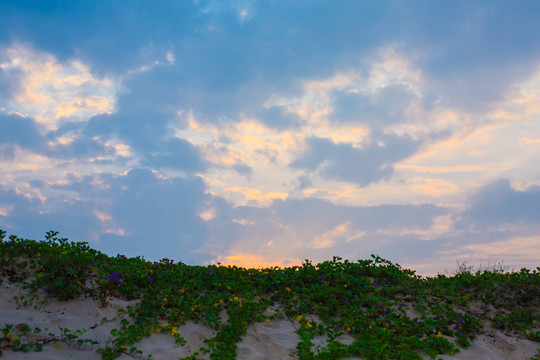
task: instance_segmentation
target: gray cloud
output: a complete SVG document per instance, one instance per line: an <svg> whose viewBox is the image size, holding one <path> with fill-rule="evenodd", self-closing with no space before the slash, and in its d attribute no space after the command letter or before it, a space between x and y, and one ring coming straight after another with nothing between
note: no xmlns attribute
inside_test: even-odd
<svg viewBox="0 0 540 360"><path fill-rule="evenodd" d="M468 209L461 214L460 227L465 227L470 226L483 228L486 226L493 226L509 224L538 225L540 217L540 186L534 185L522 191L512 189L509 179L500 179L482 187L470 197L470 205Z"/></svg>
<svg viewBox="0 0 540 360"><path fill-rule="evenodd" d="M322 138L308 138L307 143L307 150L291 163L291 167L303 169L313 172L318 170L324 178L337 179L353 182L361 186L365 186L381 180L387 180L394 174L392 164L413 154L421 144L406 136L399 137L392 135L380 135L373 138L371 143L360 149L348 144L335 144L331 140ZM380 146L376 141L383 141L385 146Z"/></svg>
<svg viewBox="0 0 540 360"><path fill-rule="evenodd" d="M237 6L225 6L217 12L215 3L167 2L130 6L129 11L120 4L101 1L76 5L50 1L44 6L14 1L2 1L0 31L3 35L1 44L8 45L15 41L32 44L39 49L52 53L62 61L77 57L89 64L95 73L123 77L128 69L135 69L158 60L163 61L168 50L172 51L178 61L168 71L189 106L214 122L220 117L247 111L250 103L262 104L270 94L284 94L299 86L299 79L328 77L338 72L352 69L361 70L358 59L383 46L397 44L416 61L416 66L422 69L429 88L440 95L449 105L475 110L482 109L503 96L511 84L525 78L536 69L539 51L540 31L536 25L540 20L540 5L535 2L524 2L518 7L503 1L464 1L450 5L441 2L412 4L394 1L389 5L360 3L346 1L331 5L302 0L292 3L252 3L249 8L253 17L248 21L240 21Z"/></svg>
<svg viewBox="0 0 540 360"><path fill-rule="evenodd" d="M11 160L13 157L13 145L17 145L21 148L39 152L43 151L46 145L44 140L35 121L33 119L14 114L6 114L0 111L0 155L4 158Z"/></svg>
<svg viewBox="0 0 540 360"><path fill-rule="evenodd" d="M398 122L405 120L405 110L417 96L405 85L398 84L387 86L381 89L375 94L370 96L341 90L334 91L332 95L334 110L331 115L332 120L342 122L352 122L362 124L369 124L371 127L382 128L386 125Z"/></svg>
<svg viewBox="0 0 540 360"><path fill-rule="evenodd" d="M48 198L43 204L37 197L30 199L21 194L9 189L0 189L0 207L11 209L8 217L0 216L0 226L12 233L27 237L42 238L46 231L53 229L59 231L61 236L69 238L74 241L89 241L93 247L112 255L119 253L134 256L144 255L147 259L156 260L166 257L190 262L201 263L210 259L210 254L196 251L205 244L209 234L206 224L197 214L206 209L206 203L210 198L205 192L205 186L202 180L198 177L166 179L159 178L149 170L141 169L132 169L126 175L116 176L109 174L82 177L68 176L67 183L50 185L42 181L35 181L31 184ZM97 217L95 211L112 217L103 224ZM107 233L111 230L125 229L125 236ZM69 194L75 192L80 200L73 200Z"/></svg>
<svg viewBox="0 0 540 360"><path fill-rule="evenodd" d="M284 129L291 127L297 126L299 119L296 114L286 113L284 107L274 106L269 108L260 110L256 114L257 118L261 120L265 125L271 128Z"/></svg>

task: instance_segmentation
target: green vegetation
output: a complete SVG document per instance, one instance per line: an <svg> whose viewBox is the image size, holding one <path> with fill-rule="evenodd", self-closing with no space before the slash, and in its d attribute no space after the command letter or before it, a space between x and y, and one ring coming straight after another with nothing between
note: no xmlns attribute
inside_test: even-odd
<svg viewBox="0 0 540 360"><path fill-rule="evenodd" d="M371 259L352 262L338 258L315 265L308 260L300 266L285 268L246 269L233 266L190 266L165 259L155 263L119 255L111 257L90 248L86 242L73 242L57 237L58 232L49 231L43 241L23 239L12 235L5 241L6 232L0 229L0 280L27 284L28 294L14 299L22 306L30 304L41 294L65 301L85 295L99 301L104 307L111 297L137 301L137 306L119 310L119 315L124 315L119 329L113 329L106 345L83 337L85 331L62 328L59 335L37 328L22 327L16 338L12 324L4 324L0 332L0 349L7 351L40 351L42 344L54 342L58 346L96 347L103 359L114 359L125 353L138 357L152 358L135 347L137 343L154 332L169 333L182 345L186 343L178 329L190 319L213 328L218 332L198 352L210 353L210 359L235 359L237 345L252 323L284 318L299 323L297 332L301 340L297 346L299 359L339 359L349 356L357 356L367 359L421 359L420 353L435 358L439 354L453 354L470 345L472 340L484 331L482 323L486 320L498 331L514 331L528 339L540 342L540 268L509 273L494 269L473 273L466 266L453 276L439 275L433 278L424 278L374 254ZM323 335L327 337L327 347L314 347L313 338ZM339 342L338 337L347 333L355 339L349 346ZM278 305L281 311L269 316L263 314L272 305ZM420 315L414 318L408 317L405 312L414 309ZM224 309L230 319L223 324L220 314ZM308 319L312 314L319 315L320 323ZM197 359L197 352L187 359ZM102 324L110 320L104 318Z"/></svg>

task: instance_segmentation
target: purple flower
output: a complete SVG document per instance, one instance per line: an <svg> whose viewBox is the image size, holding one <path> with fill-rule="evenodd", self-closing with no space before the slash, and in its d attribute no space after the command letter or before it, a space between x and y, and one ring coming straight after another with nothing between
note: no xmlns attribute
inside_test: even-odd
<svg viewBox="0 0 540 360"><path fill-rule="evenodd" d="M218 262L217 265L220 266L221 264L221 262Z"/></svg>
<svg viewBox="0 0 540 360"><path fill-rule="evenodd" d="M121 283L122 285L122 281L119 280L117 283L120 285Z"/></svg>
<svg viewBox="0 0 540 360"><path fill-rule="evenodd" d="M342 328L338 326L337 329L339 330L343 329Z"/></svg>
<svg viewBox="0 0 540 360"><path fill-rule="evenodd" d="M460 318L460 321L462 322L466 321L462 318Z"/></svg>
<svg viewBox="0 0 540 360"><path fill-rule="evenodd" d="M155 280L152 278L147 279L151 282L152 282Z"/></svg>
<svg viewBox="0 0 540 360"><path fill-rule="evenodd" d="M348 301L344 300L344 304L348 303L346 302Z"/></svg>
<svg viewBox="0 0 540 360"><path fill-rule="evenodd" d="M215 272L214 271L212 268L209 273L211 274Z"/></svg>
<svg viewBox="0 0 540 360"><path fill-rule="evenodd" d="M380 286L376 284L374 286L377 288Z"/></svg>
<svg viewBox="0 0 540 360"><path fill-rule="evenodd" d="M455 326L459 328L461 325L462 324L458 324Z"/></svg>
<svg viewBox="0 0 540 360"><path fill-rule="evenodd" d="M162 276L165 274L162 272L159 274Z"/></svg>

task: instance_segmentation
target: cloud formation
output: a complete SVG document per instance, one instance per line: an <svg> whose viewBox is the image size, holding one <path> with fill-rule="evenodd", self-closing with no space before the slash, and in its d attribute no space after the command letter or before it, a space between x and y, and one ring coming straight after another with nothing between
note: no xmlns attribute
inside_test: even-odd
<svg viewBox="0 0 540 360"><path fill-rule="evenodd" d="M143 255L150 260L168 257L199 264L221 261L249 266L289 265L310 258L317 262L336 256L368 257L372 252L432 274L463 256L507 255L511 265L532 267L538 236L540 174L536 168L540 151L540 47L540 5L535 2L470 1L421 3L391 2L387 4L347 1L335 3L231 1L158 2L130 5L101 1L79 4L50 1L41 4L7 0L0 5L0 227L21 236L39 238L51 228L74 240L91 241L91 245L112 254Z"/></svg>

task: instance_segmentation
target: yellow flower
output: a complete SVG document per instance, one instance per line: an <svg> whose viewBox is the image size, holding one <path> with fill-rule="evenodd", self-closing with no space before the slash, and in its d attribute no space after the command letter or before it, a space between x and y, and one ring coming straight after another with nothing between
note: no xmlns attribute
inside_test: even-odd
<svg viewBox="0 0 540 360"><path fill-rule="evenodd" d="M162 327L167 327L170 325L167 323L165 323L160 326Z"/></svg>
<svg viewBox="0 0 540 360"><path fill-rule="evenodd" d="M61 347L61 345L58 341L55 345L56 350L57 349L60 349Z"/></svg>
<svg viewBox="0 0 540 360"><path fill-rule="evenodd" d="M351 330L351 328L350 327L346 327L348 328L345 330L350 332Z"/></svg>
<svg viewBox="0 0 540 360"><path fill-rule="evenodd" d="M434 336L440 338L444 336L442 335L441 331L437 331L439 332Z"/></svg>
<svg viewBox="0 0 540 360"><path fill-rule="evenodd" d="M344 284L344 288L347 288L347 284Z"/></svg>
<svg viewBox="0 0 540 360"><path fill-rule="evenodd" d="M76 282L80 287L82 284L78 279Z"/></svg>
<svg viewBox="0 0 540 360"><path fill-rule="evenodd" d="M265 319L265 322L270 322L270 319Z"/></svg>
<svg viewBox="0 0 540 360"><path fill-rule="evenodd" d="M308 328L312 328L312 324L311 326L310 322L308 322L307 325Z"/></svg>
<svg viewBox="0 0 540 360"><path fill-rule="evenodd" d="M177 329L177 327L173 327L171 330L171 335L175 336L176 335L178 334Z"/></svg>
<svg viewBox="0 0 540 360"><path fill-rule="evenodd" d="M290 287L286 287L286 291L290 292L291 291Z"/></svg>
<svg viewBox="0 0 540 360"><path fill-rule="evenodd" d="M296 317L296 321L299 322L302 320L303 316L302 315L299 315Z"/></svg>
<svg viewBox="0 0 540 360"><path fill-rule="evenodd" d="M163 301L166 302L167 302L167 298L164 298Z"/></svg>

